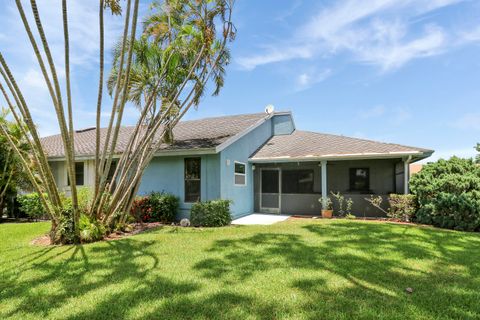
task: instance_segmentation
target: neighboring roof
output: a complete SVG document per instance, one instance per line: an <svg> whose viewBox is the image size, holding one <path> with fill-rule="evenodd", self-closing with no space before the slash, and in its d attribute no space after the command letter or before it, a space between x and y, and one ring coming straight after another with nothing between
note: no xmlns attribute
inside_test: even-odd
<svg viewBox="0 0 480 320"><path fill-rule="evenodd" d="M269 140L251 156L251 161L255 162L270 161L286 161L297 160L302 161L318 159L355 158L397 157L412 155L419 158L423 158L429 156L433 151L431 150L388 143L379 142L368 140L335 135L296 130L290 135L284 135L274 136Z"/></svg>
<svg viewBox="0 0 480 320"><path fill-rule="evenodd" d="M172 145L163 144L158 151L187 150L195 150L215 148L240 134L251 129L269 117L264 113L250 114L207 118L198 120L184 121L179 122L173 131L174 141ZM85 157L95 156L95 139L96 129L90 129L78 130L75 134L75 152L76 156ZM55 135L42 138L41 140L44 148L49 157L56 158L60 158L64 157L63 143L60 135ZM116 152L119 153L123 152L134 129L133 125L120 129ZM101 144L103 147L107 129L100 129L101 135Z"/></svg>
<svg viewBox="0 0 480 320"><path fill-rule="evenodd" d="M424 164L420 163L416 163L414 164L410 164L410 170L409 172L411 177L414 173L415 174L421 171L423 167Z"/></svg>

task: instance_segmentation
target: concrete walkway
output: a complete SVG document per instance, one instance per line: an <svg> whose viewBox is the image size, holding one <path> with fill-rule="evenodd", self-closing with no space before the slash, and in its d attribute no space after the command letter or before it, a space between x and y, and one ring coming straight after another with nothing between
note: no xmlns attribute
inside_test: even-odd
<svg viewBox="0 0 480 320"><path fill-rule="evenodd" d="M258 214L254 213L232 221L232 224L241 225L270 225L279 222L287 220L290 216L291 215L269 214Z"/></svg>

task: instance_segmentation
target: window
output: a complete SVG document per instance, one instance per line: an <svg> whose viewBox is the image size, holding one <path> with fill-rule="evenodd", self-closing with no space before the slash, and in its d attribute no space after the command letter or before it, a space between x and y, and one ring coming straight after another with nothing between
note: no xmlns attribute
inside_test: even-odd
<svg viewBox="0 0 480 320"><path fill-rule="evenodd" d="M369 175L369 169L367 168L350 168L350 191L369 191L370 188L369 183L370 182Z"/></svg>
<svg viewBox="0 0 480 320"><path fill-rule="evenodd" d="M246 185L246 166L244 163L236 162L235 161L234 172L234 184L239 186L243 186Z"/></svg>
<svg viewBox="0 0 480 320"><path fill-rule="evenodd" d="M314 183L314 170L282 170L282 193L293 194L310 194L314 193L313 189Z"/></svg>
<svg viewBox="0 0 480 320"><path fill-rule="evenodd" d="M185 158L185 202L195 202L200 201L201 189L201 158Z"/></svg>
<svg viewBox="0 0 480 320"><path fill-rule="evenodd" d="M77 186L81 186L84 185L84 162L76 162L75 165L75 176L76 184ZM70 183L68 173L68 168L67 170L67 184L70 185Z"/></svg>

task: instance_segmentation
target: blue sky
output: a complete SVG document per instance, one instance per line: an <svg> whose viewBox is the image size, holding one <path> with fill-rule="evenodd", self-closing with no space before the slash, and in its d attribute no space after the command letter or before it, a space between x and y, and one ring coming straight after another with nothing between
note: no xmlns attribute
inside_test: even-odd
<svg viewBox="0 0 480 320"><path fill-rule="evenodd" d="M232 47L232 62L228 68L226 84L219 97L206 97L197 110L193 110L187 115L188 119L240 113L261 112L267 104L273 104L276 110L292 110L298 129L331 133L430 148L437 151L432 159L454 155L473 156L475 143L480 141L480 1L456 0L387 0L335 1L237 0L234 15L234 21L238 30L237 38ZM97 83L97 42L96 1L71 0L71 24L76 125L80 128L93 125ZM26 94L43 135L56 133L54 114L13 3L9 0L0 0L0 48L6 57ZM51 44L61 66L62 35L59 15L52 4L60 0L49 0L49 7L40 3L40 13L44 18ZM107 17L107 44L109 48L118 38L121 18ZM134 108L129 108L126 113L125 124L132 124L136 115ZM107 119L109 100L105 97L105 115L102 119ZM147 12L147 1L142 2L142 13Z"/></svg>

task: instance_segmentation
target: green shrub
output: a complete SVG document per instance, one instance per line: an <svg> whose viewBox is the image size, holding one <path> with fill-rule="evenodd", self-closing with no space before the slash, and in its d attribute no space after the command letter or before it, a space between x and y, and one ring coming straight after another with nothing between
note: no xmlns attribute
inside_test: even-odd
<svg viewBox="0 0 480 320"><path fill-rule="evenodd" d="M94 219L90 219L86 214L81 214L79 222L80 238L81 242L90 242L97 241L103 239L104 235L105 235L106 231L105 227L100 223Z"/></svg>
<svg viewBox="0 0 480 320"><path fill-rule="evenodd" d="M174 221L179 205L179 198L171 194L165 193L160 193L154 192L149 195L148 200L149 207L151 208L151 213L153 220L166 223Z"/></svg>
<svg viewBox="0 0 480 320"><path fill-rule="evenodd" d="M87 187L81 187L77 188L77 196L79 211L82 213L88 213L90 209L91 203L93 200L93 192L91 188ZM69 210L73 209L72 204L72 200L71 196L66 196L63 192L61 195L63 207Z"/></svg>
<svg viewBox="0 0 480 320"><path fill-rule="evenodd" d="M424 166L421 171L413 176L410 183L411 192L416 196L419 208L416 214L416 221L427 224L431 224L440 227L461 230L476 231L480 230L480 167L474 163L473 159L462 159L454 157L449 160L441 160Z"/></svg>
<svg viewBox="0 0 480 320"><path fill-rule="evenodd" d="M131 215L139 221L148 222L158 222L169 223L174 221L178 210L179 202L179 198L171 194L154 192L149 195L142 197L136 197L131 208Z"/></svg>
<svg viewBox="0 0 480 320"><path fill-rule="evenodd" d="M415 195L411 194L390 194L389 199L389 203L390 207L387 216L394 219L398 219L407 222L412 221L416 212L416 200Z"/></svg>
<svg viewBox="0 0 480 320"><path fill-rule="evenodd" d="M231 201L227 200L212 200L214 201L198 202L192 205L190 219L193 226L214 227L229 225L231 222L231 218L230 205Z"/></svg>
<svg viewBox="0 0 480 320"><path fill-rule="evenodd" d="M20 205L20 209L31 219L38 219L46 217L46 211L41 201L38 193L34 192L35 193L31 193L17 196L17 199ZM48 195L44 194L45 198Z"/></svg>

